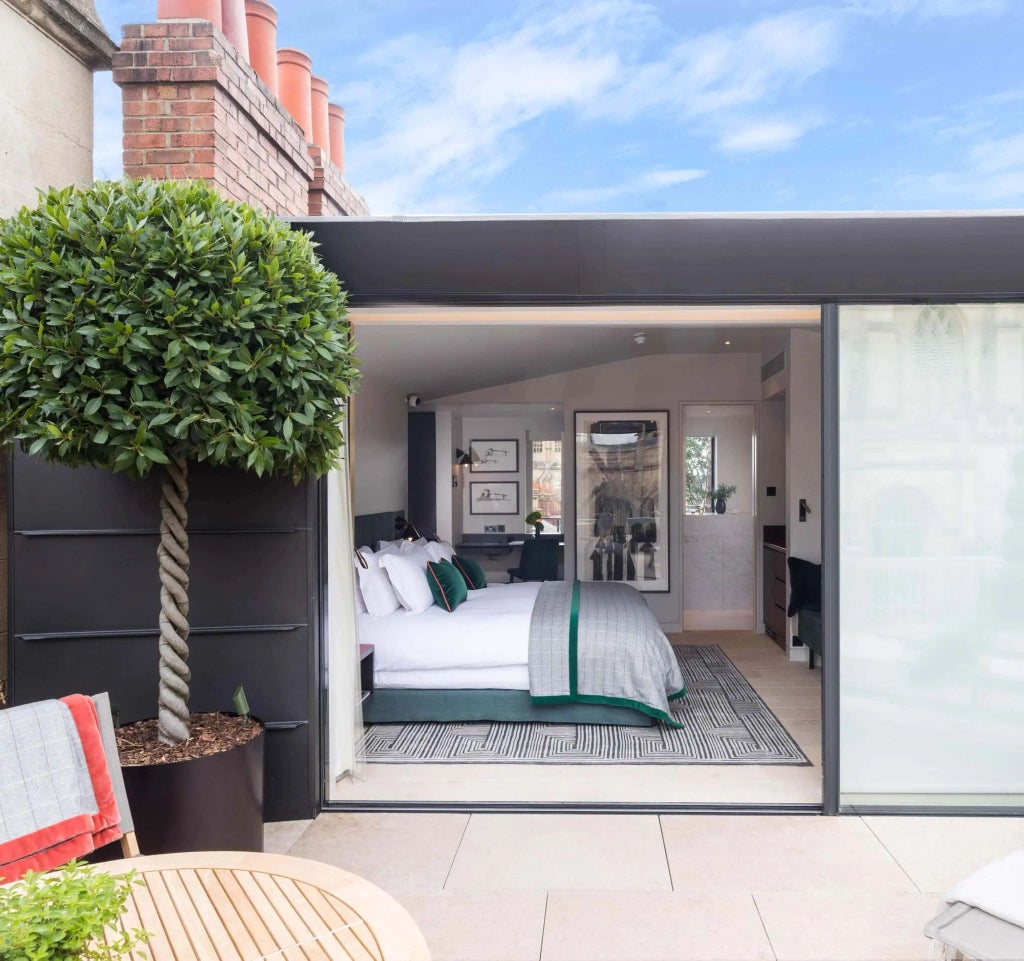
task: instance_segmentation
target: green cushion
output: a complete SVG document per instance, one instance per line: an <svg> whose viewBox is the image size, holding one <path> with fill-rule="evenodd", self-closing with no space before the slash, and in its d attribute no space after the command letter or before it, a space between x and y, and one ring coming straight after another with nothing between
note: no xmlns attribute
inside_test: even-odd
<svg viewBox="0 0 1024 961"><path fill-rule="evenodd" d="M443 609L449 612L454 612L459 605L467 599L468 591L465 581L460 572L447 560L442 559L438 562L428 562L426 575L435 603Z"/></svg>
<svg viewBox="0 0 1024 961"><path fill-rule="evenodd" d="M487 579L483 568L476 560L455 554L452 562L464 577L466 586L471 590L487 588Z"/></svg>

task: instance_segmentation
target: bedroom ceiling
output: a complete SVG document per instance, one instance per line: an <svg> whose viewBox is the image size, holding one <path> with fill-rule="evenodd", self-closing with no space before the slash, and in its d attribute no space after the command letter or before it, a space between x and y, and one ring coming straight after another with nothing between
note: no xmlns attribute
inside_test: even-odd
<svg viewBox="0 0 1024 961"><path fill-rule="evenodd" d="M669 353L756 353L766 360L786 346L788 326L743 326L734 328L714 326L549 325L495 324L480 325L394 324L360 323L356 320L357 353L367 377L380 377L402 393L416 393L426 400L645 355ZM642 330L647 335L644 344L636 344L633 334Z"/></svg>

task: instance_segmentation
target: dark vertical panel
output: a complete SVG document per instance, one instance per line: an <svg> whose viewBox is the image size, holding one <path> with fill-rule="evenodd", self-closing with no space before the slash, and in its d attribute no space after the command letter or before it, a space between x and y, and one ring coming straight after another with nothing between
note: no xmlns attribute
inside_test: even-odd
<svg viewBox="0 0 1024 961"><path fill-rule="evenodd" d="M840 754L839 732L840 720L839 686L840 680L839 561L839 358L838 305L830 302L822 307L822 506L822 728L823 766L823 813L827 815L839 814Z"/></svg>
<svg viewBox="0 0 1024 961"><path fill-rule="evenodd" d="M411 412L408 416L408 511L407 518L424 533L436 530L437 523L436 508L436 441L435 414L431 412Z"/></svg>
<svg viewBox="0 0 1024 961"><path fill-rule="evenodd" d="M312 482L257 478L241 472L197 466L190 470L190 542L191 708L197 711L230 710L234 686L244 684L253 712L268 722L266 816L270 820L312 817L319 803L318 749L319 589L316 571L319 515ZM158 486L155 476L140 482L88 468L71 469L49 465L16 451L10 471L10 534L11 682L13 704L106 688L125 722L156 714L159 587L157 572Z"/></svg>

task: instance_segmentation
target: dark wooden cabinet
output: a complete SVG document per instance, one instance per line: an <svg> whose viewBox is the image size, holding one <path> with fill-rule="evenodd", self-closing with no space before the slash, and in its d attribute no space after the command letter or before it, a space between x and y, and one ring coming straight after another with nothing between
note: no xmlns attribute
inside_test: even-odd
<svg viewBox="0 0 1024 961"><path fill-rule="evenodd" d="M763 618L766 634L774 640L784 650L786 649L787 617L786 554L784 550L774 546L765 545L763 549Z"/></svg>

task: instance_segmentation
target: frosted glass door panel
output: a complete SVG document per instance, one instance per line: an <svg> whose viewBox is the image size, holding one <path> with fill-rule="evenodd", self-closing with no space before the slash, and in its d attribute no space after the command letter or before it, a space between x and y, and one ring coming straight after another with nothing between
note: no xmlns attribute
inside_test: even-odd
<svg viewBox="0 0 1024 961"><path fill-rule="evenodd" d="M840 308L840 582L841 790L846 801L898 795L938 803L1024 794L1024 305L954 305L946 306L848 306Z"/></svg>

